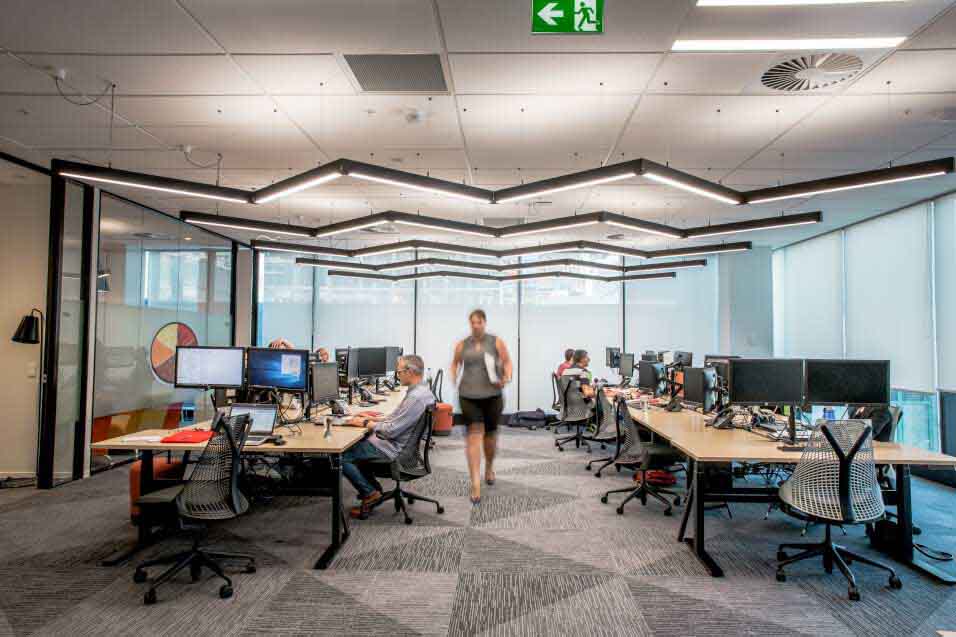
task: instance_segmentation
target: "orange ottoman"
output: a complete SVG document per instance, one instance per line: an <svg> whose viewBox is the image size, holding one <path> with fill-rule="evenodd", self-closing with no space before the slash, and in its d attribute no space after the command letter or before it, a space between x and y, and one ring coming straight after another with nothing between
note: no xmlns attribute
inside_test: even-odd
<svg viewBox="0 0 956 637"><path fill-rule="evenodd" d="M434 436L447 436L451 433L453 425L453 409L451 404L445 403L436 403L435 407L432 431Z"/></svg>

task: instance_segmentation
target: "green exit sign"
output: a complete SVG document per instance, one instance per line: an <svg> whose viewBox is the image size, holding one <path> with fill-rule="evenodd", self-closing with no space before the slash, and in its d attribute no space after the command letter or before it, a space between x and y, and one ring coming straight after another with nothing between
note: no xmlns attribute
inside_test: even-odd
<svg viewBox="0 0 956 637"><path fill-rule="evenodd" d="M604 29L604 0L531 0L531 29L533 34L540 33L601 34Z"/></svg>

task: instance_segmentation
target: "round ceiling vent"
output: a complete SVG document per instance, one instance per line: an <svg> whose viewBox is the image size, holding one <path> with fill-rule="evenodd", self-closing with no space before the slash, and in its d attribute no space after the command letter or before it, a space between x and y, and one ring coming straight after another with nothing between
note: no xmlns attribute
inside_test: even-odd
<svg viewBox="0 0 956 637"><path fill-rule="evenodd" d="M841 53L826 53L803 56L777 64L766 71L762 76L761 80L764 86L775 90L791 92L810 91L828 87L845 81L853 77L863 69L862 59L854 55Z"/></svg>

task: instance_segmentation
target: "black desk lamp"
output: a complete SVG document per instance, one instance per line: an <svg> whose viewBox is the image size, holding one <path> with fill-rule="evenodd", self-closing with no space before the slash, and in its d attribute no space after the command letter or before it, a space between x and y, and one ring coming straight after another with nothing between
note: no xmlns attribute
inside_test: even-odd
<svg viewBox="0 0 956 637"><path fill-rule="evenodd" d="M40 356L40 366L38 376L38 433L41 426L43 397L46 380L44 370L44 345L42 339L42 328L43 314L39 309L33 308L30 313L22 318L11 340L18 343L41 345ZM37 451L39 459L39 445Z"/></svg>

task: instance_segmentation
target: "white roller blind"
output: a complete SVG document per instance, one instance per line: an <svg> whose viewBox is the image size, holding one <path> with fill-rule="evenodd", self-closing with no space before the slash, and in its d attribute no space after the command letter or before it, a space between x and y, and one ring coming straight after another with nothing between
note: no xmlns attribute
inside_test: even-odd
<svg viewBox="0 0 956 637"><path fill-rule="evenodd" d="M775 309L778 315L782 315L782 350L776 350L778 356L816 358L843 358L843 328L842 324L843 302L843 241L841 232L834 232L778 251L784 253L781 276L782 294L782 307Z"/></svg>
<svg viewBox="0 0 956 637"><path fill-rule="evenodd" d="M938 385L941 390L956 391L956 197L950 196L937 201L935 205L935 263L936 329L938 353Z"/></svg>
<svg viewBox="0 0 956 637"><path fill-rule="evenodd" d="M934 391L934 362L930 273L929 215L927 205L920 205L897 213L881 217L849 228L846 232L847 327L847 357L852 358L891 359L891 382L894 387L923 391Z"/></svg>

